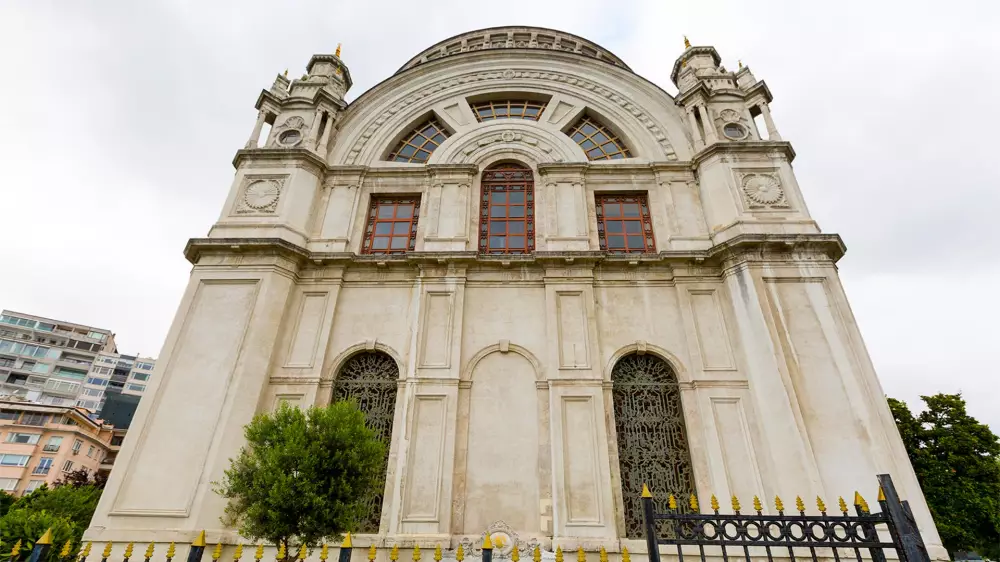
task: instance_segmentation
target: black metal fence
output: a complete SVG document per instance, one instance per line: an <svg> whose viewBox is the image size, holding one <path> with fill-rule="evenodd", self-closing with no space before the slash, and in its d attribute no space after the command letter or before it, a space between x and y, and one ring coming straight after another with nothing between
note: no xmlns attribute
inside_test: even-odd
<svg viewBox="0 0 1000 562"><path fill-rule="evenodd" d="M840 497L836 511L829 510L821 498L816 498L818 515L807 514L803 499L796 498L795 510L787 513L780 498L775 498L776 515L766 514L758 497L753 497L753 513L743 513L737 497L731 499L733 513L720 513L717 499L712 495L711 504L712 513L700 513L697 497L686 498L691 509L679 509L677 497L668 497L668 512L656 513L652 495L644 488L642 501L646 539L650 562L660 562L660 546L675 547L678 562L694 557L701 561L714 557L729 562L731 558L743 558L744 562L765 558L770 562L776 557L787 558L792 562L802 559L863 562L866 558L876 562L886 562L886 551L893 551L901 562L929 562L929 557L907 501L900 501L890 475L879 475L878 512L871 512L867 503L857 492L854 499L854 514L850 514L846 502Z"/></svg>

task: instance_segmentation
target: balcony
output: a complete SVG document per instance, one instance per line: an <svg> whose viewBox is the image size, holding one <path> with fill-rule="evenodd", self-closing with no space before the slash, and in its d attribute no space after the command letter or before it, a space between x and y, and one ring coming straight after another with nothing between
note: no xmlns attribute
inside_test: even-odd
<svg viewBox="0 0 1000 562"><path fill-rule="evenodd" d="M51 466L36 466L32 471L32 475L48 475L51 469Z"/></svg>
<svg viewBox="0 0 1000 562"><path fill-rule="evenodd" d="M54 453L59 451L61 447L61 445L45 445L43 448L43 452L47 452Z"/></svg>

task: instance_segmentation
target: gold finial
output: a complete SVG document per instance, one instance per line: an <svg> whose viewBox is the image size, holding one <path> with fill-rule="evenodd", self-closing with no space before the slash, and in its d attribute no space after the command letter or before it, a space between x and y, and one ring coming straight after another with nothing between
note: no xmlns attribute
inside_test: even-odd
<svg viewBox="0 0 1000 562"><path fill-rule="evenodd" d="M419 562L421 559L421 553L419 545L415 544L412 550L412 560L415 562Z"/></svg>
<svg viewBox="0 0 1000 562"><path fill-rule="evenodd" d="M349 531L346 535L344 540L341 545L341 548L353 548L351 533Z"/></svg>
<svg viewBox="0 0 1000 562"><path fill-rule="evenodd" d="M88 557L91 551L93 545L92 541L88 541L88 542L83 549L81 553L82 558L85 559Z"/></svg>
<svg viewBox="0 0 1000 562"><path fill-rule="evenodd" d="M555 562L564 562L564 555L561 546L557 546L557 549L555 553Z"/></svg>
<svg viewBox="0 0 1000 562"><path fill-rule="evenodd" d="M289 72L287 68L286 68L283 73L283 75L286 79L288 76L288 72Z"/></svg>
<svg viewBox="0 0 1000 562"><path fill-rule="evenodd" d="M278 560L282 560L286 558L286 546L284 542L280 542L277 550L276 557Z"/></svg>
<svg viewBox="0 0 1000 562"><path fill-rule="evenodd" d="M699 508L698 501L696 495L692 493L689 500L689 504L692 510L693 510L698 513Z"/></svg>
<svg viewBox="0 0 1000 562"><path fill-rule="evenodd" d="M578 546L577 555L577 562L586 562L586 554L583 549L581 544L581 546Z"/></svg>
<svg viewBox="0 0 1000 562"><path fill-rule="evenodd" d="M221 557L222 551L222 547L221 542L217 542L212 554L212 560L217 561Z"/></svg>
<svg viewBox="0 0 1000 562"><path fill-rule="evenodd" d="M394 545L390 552L390 554L389 558L394 562L398 560L399 556L398 549L398 545Z"/></svg>
<svg viewBox="0 0 1000 562"><path fill-rule="evenodd" d="M124 558L126 559L131 558L133 552L134 546L134 544L135 543L131 542L126 545L126 547L124 551Z"/></svg>
<svg viewBox="0 0 1000 562"><path fill-rule="evenodd" d="M717 499L715 495L713 494L710 499L710 505L714 512L719 510L719 504Z"/></svg>
<svg viewBox="0 0 1000 562"><path fill-rule="evenodd" d="M675 496L671 493L668 498L668 507L671 509L677 509L677 504Z"/></svg>
<svg viewBox="0 0 1000 562"><path fill-rule="evenodd" d="M732 507L734 511L735 512L739 512L741 507L737 496L733 495L731 499Z"/></svg>
<svg viewBox="0 0 1000 562"><path fill-rule="evenodd" d="M233 562L237 562L241 559L243 552L243 544L237 544L233 554Z"/></svg>
<svg viewBox="0 0 1000 562"><path fill-rule="evenodd" d="M455 555L456 559L458 562L462 562L464 560L465 556L463 545L459 544Z"/></svg>
<svg viewBox="0 0 1000 562"><path fill-rule="evenodd" d="M738 65L739 69L743 69L744 67L742 60L738 60Z"/></svg>
<svg viewBox="0 0 1000 562"><path fill-rule="evenodd" d="M436 562L440 562L442 559L442 549L440 543L438 543L435 548L433 558ZM516 554L516 550L515 548L515 552Z"/></svg>
<svg viewBox="0 0 1000 562"><path fill-rule="evenodd" d="M368 560L373 562L376 558L377 554L377 550L375 544L371 544L369 549L368 556Z"/></svg>
<svg viewBox="0 0 1000 562"><path fill-rule="evenodd" d="M205 535L206 535L203 529L192 543L191 546L196 547L202 547L206 546L206 540Z"/></svg>
<svg viewBox="0 0 1000 562"><path fill-rule="evenodd" d="M816 497L817 506L820 512L825 514L827 510L824 502L820 496Z"/></svg>
<svg viewBox="0 0 1000 562"><path fill-rule="evenodd" d="M148 560L152 557L155 549L155 544L152 542L150 542L147 547L144 553L144 558Z"/></svg>
<svg viewBox="0 0 1000 562"><path fill-rule="evenodd" d="M335 52L335 56L336 56L339 58L341 55L341 47L343 46L339 42Z"/></svg>
<svg viewBox="0 0 1000 562"><path fill-rule="evenodd" d="M326 562L329 556L329 548L328 544L324 541L321 545L321 549L319 557L321 561Z"/></svg>
<svg viewBox="0 0 1000 562"><path fill-rule="evenodd" d="M684 36L684 43L685 49L690 48L691 48L691 44L687 36L685 34Z"/></svg>
<svg viewBox="0 0 1000 562"><path fill-rule="evenodd" d="M758 496L756 494L753 498L753 506L755 511L760 512L764 509L761 502Z"/></svg>
<svg viewBox="0 0 1000 562"><path fill-rule="evenodd" d="M877 501L882 502L886 501L886 497L884 491L884 490L880 484L877 497Z"/></svg>
<svg viewBox="0 0 1000 562"><path fill-rule="evenodd" d="M254 558L254 559L258 561L262 559L264 550L264 548L263 544L258 544L255 551Z"/></svg>
<svg viewBox="0 0 1000 562"><path fill-rule="evenodd" d="M520 558L519 550L519 546L515 543L512 548L511 555L511 561L514 562L519 562Z"/></svg>
<svg viewBox="0 0 1000 562"><path fill-rule="evenodd" d="M493 544L489 533L488 530L485 534L482 545L483 550L484 549L493 549Z"/></svg>
<svg viewBox="0 0 1000 562"><path fill-rule="evenodd" d="M500 549L504 549L505 542L504 538L501 536L499 536L495 539L491 539L496 548Z"/></svg>
<svg viewBox="0 0 1000 562"><path fill-rule="evenodd" d="M779 512L783 512L784 508L783 503L779 496L775 495L775 506L777 511Z"/></svg>
<svg viewBox="0 0 1000 562"><path fill-rule="evenodd" d="M602 545L599 550L599 562L608 562L608 555L606 550L604 546Z"/></svg>
<svg viewBox="0 0 1000 562"><path fill-rule="evenodd" d="M302 560L304 561L307 555L307 547L305 543L303 543L300 547L298 554L297 559Z"/></svg>
<svg viewBox="0 0 1000 562"><path fill-rule="evenodd" d="M651 498L653 497L649 489L645 483L644 483L642 488L641 497L646 498Z"/></svg>
<svg viewBox="0 0 1000 562"><path fill-rule="evenodd" d="M107 558L111 555L112 547L113 545L111 541L107 541L105 548L103 549L102 556L103 558Z"/></svg>
<svg viewBox="0 0 1000 562"><path fill-rule="evenodd" d="M13 546L10 555L11 559L15 559L19 554L22 547L22 543L21 539L18 539ZM104 556L107 557L107 555ZM110 543L109 544L110 547Z"/></svg>
<svg viewBox="0 0 1000 562"><path fill-rule="evenodd" d="M64 546L60 552L59 557L62 558L68 557L72 551L72 539L68 539L64 545Z"/></svg>
<svg viewBox="0 0 1000 562"><path fill-rule="evenodd" d="M52 545L52 531L49 527L37 541L36 544L48 545Z"/></svg>
<svg viewBox="0 0 1000 562"><path fill-rule="evenodd" d="M856 492L856 499L855 504L858 505L863 513L870 513L869 506L867 502L860 494Z"/></svg>
<svg viewBox="0 0 1000 562"><path fill-rule="evenodd" d="M166 555L168 560L173 558L175 556L176 550L176 546L174 542L170 542L172 543L169 543L168 548Z"/></svg>
<svg viewBox="0 0 1000 562"><path fill-rule="evenodd" d="M796 496L796 509L800 512L804 512L805 510L805 506L803 501L801 497L800 496Z"/></svg>
<svg viewBox="0 0 1000 562"><path fill-rule="evenodd" d="M541 557L542 559L540 548L540 546L536 545L533 551L533 562L541 562Z"/></svg>
<svg viewBox="0 0 1000 562"><path fill-rule="evenodd" d="M630 554L627 548L628 547L623 547L621 557L621 562L631 562L630 558Z"/></svg>
<svg viewBox="0 0 1000 562"><path fill-rule="evenodd" d="M846 502L842 496L841 495L838 499L838 500L840 511L844 513L845 514L847 514L848 510L848 508Z"/></svg>

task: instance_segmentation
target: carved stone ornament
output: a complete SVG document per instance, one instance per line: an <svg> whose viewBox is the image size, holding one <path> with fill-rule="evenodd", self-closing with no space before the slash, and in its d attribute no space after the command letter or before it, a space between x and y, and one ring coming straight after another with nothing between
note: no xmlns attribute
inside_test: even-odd
<svg viewBox="0 0 1000 562"><path fill-rule="evenodd" d="M519 131L511 131L509 130L482 137L463 146L459 149L462 154L468 156L480 149L495 143L515 143L522 144L537 148L546 154L551 156L554 161L559 162L563 161L563 157L556 152L554 153L553 147L537 138Z"/></svg>
<svg viewBox="0 0 1000 562"><path fill-rule="evenodd" d="M493 558L510 558L514 547L518 548L521 558L526 560L530 558L535 546L541 546L536 539L525 541L504 521L498 520L489 525L486 530L474 541L467 537L460 541L465 551L475 556L482 556L482 545L488 533L494 546L493 553Z"/></svg>
<svg viewBox="0 0 1000 562"><path fill-rule="evenodd" d="M274 145L287 148L297 146L302 143L306 136L306 122L301 116L293 116L288 118L280 125L276 127L272 136Z"/></svg>
<svg viewBox="0 0 1000 562"><path fill-rule="evenodd" d="M741 187L747 202L751 208L777 208L788 207L786 197L777 174L771 173L748 173L741 176Z"/></svg>
<svg viewBox="0 0 1000 562"><path fill-rule="evenodd" d="M740 121L740 113L732 109L724 109L719 113L719 117L726 123L734 123Z"/></svg>
<svg viewBox="0 0 1000 562"><path fill-rule="evenodd" d="M288 176L284 175L247 175L244 179L236 204L235 214L275 214L285 182Z"/></svg>

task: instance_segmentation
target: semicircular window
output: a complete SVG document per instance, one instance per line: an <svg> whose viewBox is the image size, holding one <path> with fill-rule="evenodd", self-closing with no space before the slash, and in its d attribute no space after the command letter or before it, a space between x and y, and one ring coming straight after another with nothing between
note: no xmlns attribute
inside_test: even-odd
<svg viewBox="0 0 1000 562"><path fill-rule="evenodd" d="M390 161L414 163L426 163L432 153L450 134L435 118L431 118L426 121L422 122L403 138L387 159Z"/></svg>
<svg viewBox="0 0 1000 562"><path fill-rule="evenodd" d="M568 134L585 152L589 160L602 160L627 158L631 156L630 151L620 139L609 129L591 116L584 115L569 129Z"/></svg>
<svg viewBox="0 0 1000 562"><path fill-rule="evenodd" d="M481 122L509 118L533 120L537 121L546 106L546 102L531 100L489 100L470 105L477 119Z"/></svg>

